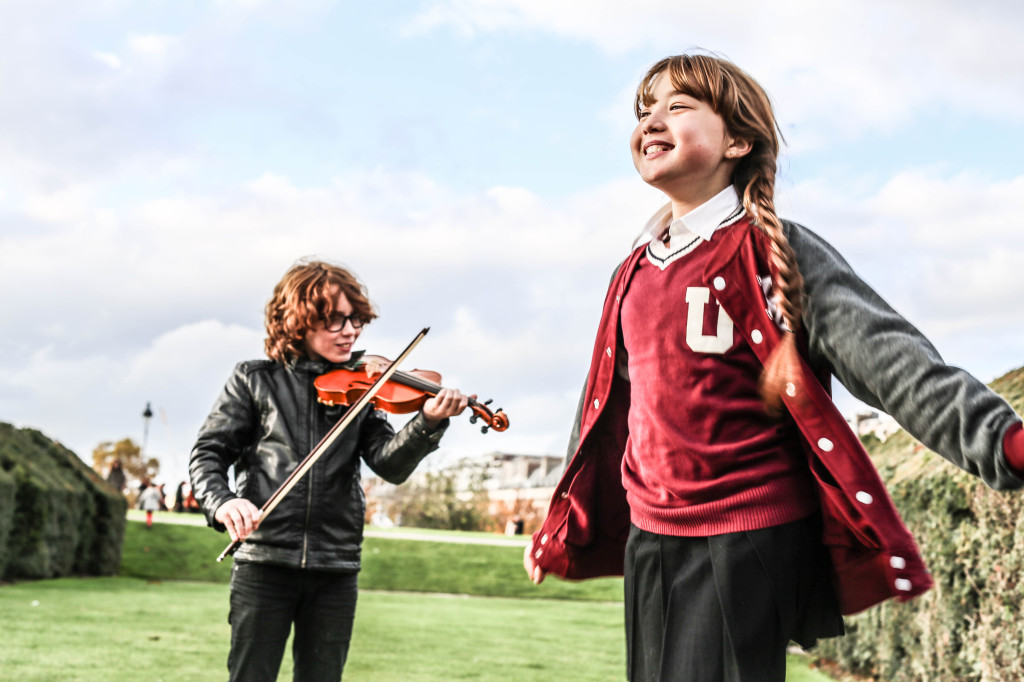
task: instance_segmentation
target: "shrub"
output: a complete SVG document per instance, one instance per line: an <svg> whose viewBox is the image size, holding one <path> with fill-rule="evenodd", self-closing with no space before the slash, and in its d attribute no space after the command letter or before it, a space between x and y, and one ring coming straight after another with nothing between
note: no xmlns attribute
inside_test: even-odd
<svg viewBox="0 0 1024 682"><path fill-rule="evenodd" d="M9 558L8 541L14 521L14 517L16 486L14 479L8 472L0 467L0 576L4 575Z"/></svg>
<svg viewBox="0 0 1024 682"><path fill-rule="evenodd" d="M126 502L120 494L113 491L71 451L32 429L18 429L0 422L0 565L0 577L5 579L22 578L45 578L76 574L102 575L116 573L124 532Z"/></svg>
<svg viewBox="0 0 1024 682"><path fill-rule="evenodd" d="M821 642L816 654L836 661L848 671L896 682L989 682L1024 679L1024 575L1024 495L994 492L901 432L871 448L872 455L907 526L916 537L936 584L932 591L907 603L889 602L847 620L848 636ZM1024 412L1024 367L997 379L991 386L1009 400L1018 413Z"/></svg>

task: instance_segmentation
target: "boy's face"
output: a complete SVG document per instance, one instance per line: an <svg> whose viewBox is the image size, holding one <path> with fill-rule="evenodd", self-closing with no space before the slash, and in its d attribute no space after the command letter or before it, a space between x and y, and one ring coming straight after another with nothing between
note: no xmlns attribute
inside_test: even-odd
<svg viewBox="0 0 1024 682"><path fill-rule="evenodd" d="M343 363L351 359L353 346L361 332L361 328L355 328L351 321L345 321L339 331L328 331L323 320L318 320L311 329L307 330L304 338L305 348L309 357L313 359L321 359L333 363ZM336 320L352 315L353 309L350 303L343 293L338 291L332 315Z"/></svg>

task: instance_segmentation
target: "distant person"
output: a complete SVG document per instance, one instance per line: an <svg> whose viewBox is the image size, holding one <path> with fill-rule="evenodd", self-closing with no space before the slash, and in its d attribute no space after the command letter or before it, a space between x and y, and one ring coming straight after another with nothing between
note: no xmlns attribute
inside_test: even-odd
<svg viewBox="0 0 1024 682"><path fill-rule="evenodd" d="M184 490L186 483L183 481L178 484L176 488L173 506L173 510L178 513L185 512L185 501Z"/></svg>
<svg viewBox="0 0 1024 682"><path fill-rule="evenodd" d="M516 515L509 518L505 527L505 535L510 536L522 535L524 531L524 521L520 516Z"/></svg>
<svg viewBox="0 0 1024 682"><path fill-rule="evenodd" d="M377 316L362 286L349 270L314 260L293 265L276 286L265 312L267 360L239 362L200 431L190 462L192 488L211 526L245 542L235 553L230 596L231 650L227 661L231 680L255 682L276 680L289 632L294 622L294 679L313 682L341 680L354 620L363 527L363 497L359 481L362 461L385 480L396 484L406 479L425 456L436 449L450 418L466 409L468 398L455 389L442 389L396 434L382 412L370 408L361 412L326 453L264 520L259 519L261 507L349 408L318 403L313 380L335 367L360 368L362 352L353 349L365 325ZM235 469L235 494L228 482L228 469Z"/></svg>
<svg viewBox="0 0 1024 682"><path fill-rule="evenodd" d="M200 506L194 495L191 485L186 485L185 489L185 493L184 505L187 512L192 513L202 513Z"/></svg>
<svg viewBox="0 0 1024 682"><path fill-rule="evenodd" d="M571 438L567 468L554 493L546 519L524 554L525 570L537 584L549 573L573 579L624 574L627 675L630 681L781 682L786 676L786 648L792 639L805 646L844 633L843 616L893 597L919 596L933 582L868 455L829 397L832 374L857 398L892 415L913 437L997 490L1024 487L1024 433L1019 415L999 396L963 370L946 365L929 341L864 282L832 247L805 227L778 218L773 202L780 135L769 98L755 80L729 61L700 53L668 57L649 68L633 99L637 123L630 139L633 162L643 181L663 192L668 203L648 223L650 242L636 247L616 271L607 292L586 386Z"/></svg>
<svg viewBox="0 0 1024 682"><path fill-rule="evenodd" d="M120 459L115 459L112 463L109 471L106 480L117 492L122 494L126 483L126 477Z"/></svg>
<svg viewBox="0 0 1024 682"><path fill-rule="evenodd" d="M164 505L160 488L158 486L144 483L143 488L139 495L137 502L138 508L146 512L146 525L147 529L151 529L153 522L153 513L160 510Z"/></svg>

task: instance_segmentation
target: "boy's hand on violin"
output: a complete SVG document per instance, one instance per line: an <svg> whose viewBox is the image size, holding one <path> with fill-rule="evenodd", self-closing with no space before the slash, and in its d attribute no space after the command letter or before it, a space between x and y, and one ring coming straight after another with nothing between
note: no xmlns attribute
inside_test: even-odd
<svg viewBox="0 0 1024 682"><path fill-rule="evenodd" d="M388 369L391 363L385 359L374 356L371 356L364 359L364 365L367 377L374 378L378 376Z"/></svg>
<svg viewBox="0 0 1024 682"><path fill-rule="evenodd" d="M422 412L429 426L434 429L440 422L447 418L461 414L466 408L471 397L475 400L475 396L466 396L456 389L448 388L442 388L437 394L429 399L423 404Z"/></svg>
<svg viewBox="0 0 1024 682"><path fill-rule="evenodd" d="M217 509L214 515L215 519L224 525L233 541L242 541L258 527L261 513L259 508L247 499L241 498L235 498L224 503Z"/></svg>

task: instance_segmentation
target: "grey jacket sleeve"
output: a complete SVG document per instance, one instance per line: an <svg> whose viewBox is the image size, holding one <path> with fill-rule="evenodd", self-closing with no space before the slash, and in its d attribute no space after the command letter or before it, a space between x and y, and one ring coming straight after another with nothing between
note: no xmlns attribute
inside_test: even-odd
<svg viewBox="0 0 1024 682"><path fill-rule="evenodd" d="M828 369L857 399L892 416L903 428L929 448L996 489L1018 489L1024 484L1007 465L1002 445L1007 428L1021 420L1007 402L963 369L947 365L929 341L870 288L834 249L816 234L798 224L784 223L805 281L806 298L803 322L808 333L810 361L817 368Z"/></svg>

